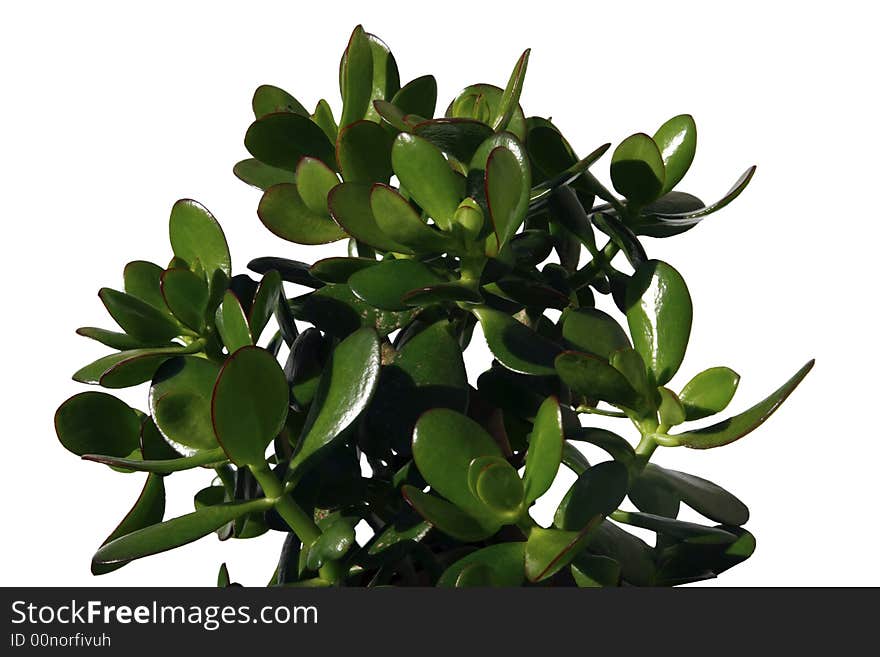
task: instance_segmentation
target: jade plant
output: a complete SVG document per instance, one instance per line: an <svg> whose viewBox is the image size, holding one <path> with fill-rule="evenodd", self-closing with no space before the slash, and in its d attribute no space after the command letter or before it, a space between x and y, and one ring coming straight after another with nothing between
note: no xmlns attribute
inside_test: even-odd
<svg viewBox="0 0 880 657"><path fill-rule="evenodd" d="M263 192L256 213L270 232L298 245L346 242L347 252L312 263L267 256L249 262L252 274L234 274L224 233L208 209L193 200L177 201L170 213L171 260L163 266L140 260L124 266L124 292L104 287L98 295L121 331L82 327L78 332L115 350L73 374L76 381L112 389L148 384L148 401L140 410L103 391L82 392L62 403L54 423L62 446L84 459L123 473L147 473L142 494L93 556L92 573L105 574L136 560L215 534L220 541L252 539L273 531L286 536L278 562L265 565L270 585L568 586L675 585L712 577L750 557L756 540L745 528L749 510L738 498L712 482L650 462L658 447L716 448L734 442L762 424L806 376L812 360L761 403L720 421L704 420L725 410L737 389L739 374L721 365L696 372L684 386L670 386L683 361L691 329L692 302L683 276L669 263L647 257L643 237L668 238L683 234L739 196L754 175L751 166L721 200L709 205L677 188L694 158L697 132L691 115L674 116L651 135L639 132L620 142L610 156L611 191L591 171L611 145L603 144L581 159L550 119L526 115L519 103L530 52L522 53L505 86L469 85L436 117L437 81L428 74L401 85L395 58L382 41L357 26L342 56L339 78L343 106L337 118L323 99L311 113L294 96L272 85L257 88L244 144L252 157L234 165L235 176ZM190 468L205 473L191 513L165 520L165 478ZM552 486L562 467L576 477L549 523L537 523L529 510ZM478 324L494 359L488 370L468 378L463 356ZM619 418L634 440L589 424L597 416ZM577 443L599 446L608 459L590 464ZM702 524L677 519L682 504L706 518ZM626 528L649 530L656 538L647 542ZM223 564L218 584L232 584Z"/></svg>

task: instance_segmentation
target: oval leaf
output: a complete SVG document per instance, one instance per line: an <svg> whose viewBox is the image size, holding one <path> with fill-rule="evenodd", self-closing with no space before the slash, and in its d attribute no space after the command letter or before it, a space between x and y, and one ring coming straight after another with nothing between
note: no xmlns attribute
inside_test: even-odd
<svg viewBox="0 0 880 657"><path fill-rule="evenodd" d="M695 155L697 136L696 126L693 117L687 113L671 118L660 127L652 138L659 150L665 167L665 179L661 193L665 194L673 189L681 180L689 169Z"/></svg>
<svg viewBox="0 0 880 657"><path fill-rule="evenodd" d="M180 452L189 455L200 450L215 449L217 445L211 420L211 398L220 368L208 359L191 356L183 356L168 360L159 368L154 376L149 396L150 411L157 428L165 439ZM93 453L106 454L102 450Z"/></svg>
<svg viewBox="0 0 880 657"><path fill-rule="evenodd" d="M349 285L355 294L367 303L377 308L388 310L403 310L409 306L403 301L403 295L413 289L441 283L445 281L425 265L417 261L408 259L387 260L355 273L349 280Z"/></svg>
<svg viewBox="0 0 880 657"><path fill-rule="evenodd" d="M535 418L527 452L523 481L525 490L525 505L529 505L547 491L554 481L561 462L564 438L561 413L558 401L555 397L548 397L541 405Z"/></svg>
<svg viewBox="0 0 880 657"><path fill-rule="evenodd" d="M713 367L699 373L686 384L679 394L679 398L684 408L687 420L697 420L718 413L726 408L735 394L740 378L738 374L728 367Z"/></svg>
<svg viewBox="0 0 880 657"><path fill-rule="evenodd" d="M497 360L507 368L520 373L536 375L555 375L554 360L561 351L561 348L505 313L487 308L478 308L473 311L480 321L488 346Z"/></svg>
<svg viewBox="0 0 880 657"><path fill-rule="evenodd" d="M117 398L106 393L89 391L75 395L64 402L57 410L54 419L55 430L59 440L66 449L80 456L90 453L99 453L122 457L128 456L138 449L139 443L140 421L133 409Z"/></svg>
<svg viewBox="0 0 880 657"><path fill-rule="evenodd" d="M404 187L408 190L412 197L443 230L451 229L453 215L463 197L463 180L452 169L440 149L426 140L411 134L401 133L395 140L392 147L392 164L394 172Z"/></svg>
<svg viewBox="0 0 880 657"><path fill-rule="evenodd" d="M192 269L199 263L210 279L214 271L218 269L231 276L231 260L225 234L214 216L203 206L197 202L189 199L184 199L176 202L172 208L169 224L170 241L175 256L187 262Z"/></svg>
<svg viewBox="0 0 880 657"><path fill-rule="evenodd" d="M642 133L635 133L620 143L612 155L611 170L611 178L615 189L633 203L644 206L662 194L666 175L663 159L659 149L651 137Z"/></svg>

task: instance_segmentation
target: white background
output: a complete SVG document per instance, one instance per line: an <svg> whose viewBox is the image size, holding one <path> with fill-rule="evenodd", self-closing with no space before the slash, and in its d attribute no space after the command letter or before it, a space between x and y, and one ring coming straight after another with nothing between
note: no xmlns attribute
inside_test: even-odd
<svg viewBox="0 0 880 657"><path fill-rule="evenodd" d="M103 285L121 287L121 267L131 259L168 260L167 216L174 199L195 197L215 213L227 233L238 272L253 256L276 255L311 260L344 247L310 248L287 244L265 230L254 215L259 193L233 178L231 166L246 155L241 139L250 121L250 94L259 83L282 85L310 107L322 96L338 111L337 61L353 26L361 22L393 47L404 81L429 72L438 77L442 107L465 84L484 81L503 85L521 49L533 48L523 101L527 114L550 115L582 154L637 131L652 132L668 117L686 111L696 116L700 136L696 160L682 187L710 201L721 195L749 164L758 164L757 176L738 201L683 237L645 241L650 256L674 262L689 282L696 309L690 350L674 386L705 367L726 363L744 376L731 410L740 411L775 388L811 356L817 367L776 416L742 442L709 452L660 448L654 460L710 478L731 489L750 505L758 547L755 557L716 580L723 585L878 585L877 548L877 387L876 308L877 180L876 23L861 2L809 3L736 2L735 9L705 2L589 2L485 3L447 1L432 3L342 2L148 3L36 2L5 4L0 17L0 144L3 292L0 385L2 431L0 585L212 585L220 562L228 561L234 580L263 585L274 568L279 536L220 544L213 537L96 579L89 574L89 557L137 497L144 475L121 475L68 454L56 441L51 418L59 402L82 389L69 375L107 350L73 333L79 325L112 326L95 293ZM191 494L211 477L190 472L170 479L168 517L191 510ZM476 376L488 358L478 344L468 368ZM144 408L145 389L126 391L125 400ZM607 158L594 169L607 181Z"/></svg>

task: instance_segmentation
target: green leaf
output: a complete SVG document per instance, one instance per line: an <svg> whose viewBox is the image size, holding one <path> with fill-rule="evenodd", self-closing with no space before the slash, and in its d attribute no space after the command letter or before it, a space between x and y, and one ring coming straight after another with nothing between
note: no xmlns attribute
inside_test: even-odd
<svg viewBox="0 0 880 657"><path fill-rule="evenodd" d="M461 118L440 118L417 122L410 131L433 144L443 151L461 162L468 163L480 145L493 134L492 129L485 123L471 119Z"/></svg>
<svg viewBox="0 0 880 657"><path fill-rule="evenodd" d="M693 523L672 519L657 515L646 513L617 511L612 514L612 519L634 526L643 528L686 543L703 544L731 544L737 539L736 535L723 529L705 526Z"/></svg>
<svg viewBox="0 0 880 657"><path fill-rule="evenodd" d="M372 327L383 337L407 324L416 316L417 310L410 310L398 312L381 310L371 307L355 296L347 285L333 284L292 300L291 307L297 319L311 323L322 331L327 332L342 339L362 327Z"/></svg>
<svg viewBox="0 0 880 657"><path fill-rule="evenodd" d="M681 444L692 448L705 449L725 445L735 441L753 431L770 417L796 388L815 364L815 360L810 360L782 386L765 399L744 412L720 422L704 428L676 434L669 436Z"/></svg>
<svg viewBox="0 0 880 657"><path fill-rule="evenodd" d="M450 324L444 319L429 326L404 343L381 370L379 383L366 417L367 426L371 435L378 437L400 454L410 454L413 428L422 413L432 408L447 408L461 412L466 410L468 395L467 375L460 347L452 333Z"/></svg>
<svg viewBox="0 0 880 657"><path fill-rule="evenodd" d="M181 268L172 268L163 273L161 279L161 292L167 307L180 322L199 333L204 327L209 297L208 281L189 270Z"/></svg>
<svg viewBox="0 0 880 657"><path fill-rule="evenodd" d="M252 512L264 511L272 505L263 498L246 502L222 504L203 508L195 512L160 523L151 525L116 539L102 546L93 557L92 564L105 565L127 562L182 546L209 534L231 521Z"/></svg>
<svg viewBox="0 0 880 657"><path fill-rule="evenodd" d="M658 390L660 401L658 412L661 425L668 428L680 424L685 421L685 410L677 395L672 391L665 387L661 386Z"/></svg>
<svg viewBox="0 0 880 657"><path fill-rule="evenodd" d="M507 368L519 373L537 375L555 375L554 360L561 350L558 346L505 313L487 308L477 308L472 311L479 319L488 345L496 359Z"/></svg>
<svg viewBox="0 0 880 657"><path fill-rule="evenodd" d="M119 350L123 351L148 347L165 347L172 346L173 343L162 341L151 341L145 342L123 333L111 331L94 327L81 327L76 330L77 334L94 340L113 349Z"/></svg>
<svg viewBox="0 0 880 657"><path fill-rule="evenodd" d="M613 351L631 346L625 330L609 314L594 308L568 309L563 315L562 334L566 342L573 348L607 360Z"/></svg>
<svg viewBox="0 0 880 657"><path fill-rule="evenodd" d="M612 558L621 564L621 576L628 583L640 586L646 586L652 584L655 570L653 551L643 540L625 531L610 521L604 520L588 537L587 545L590 553L606 556Z"/></svg>
<svg viewBox="0 0 880 657"><path fill-rule="evenodd" d="M648 260L637 269L628 283L625 302L628 324L635 348L645 361L652 381L658 386L668 382L678 370L684 357L690 333L692 320L692 302L686 283L677 270L667 263L656 260Z"/></svg>
<svg viewBox="0 0 880 657"><path fill-rule="evenodd" d="M255 91L252 101L252 107L256 118L258 119L269 114L281 112L287 112L307 116L308 112L297 99L287 92L280 88L270 85L261 85Z"/></svg>
<svg viewBox="0 0 880 657"><path fill-rule="evenodd" d="M591 467L584 471L572 485L558 506L554 519L554 524L561 529L568 531L580 531L595 521L596 517L603 518L613 512L623 500L627 493L629 478L627 467L618 461L606 461Z"/></svg>
<svg viewBox="0 0 880 657"><path fill-rule="evenodd" d="M223 365L214 387L211 405L211 413L215 435L229 458L237 465L263 466L266 448L283 429L287 415L289 398L288 386L281 368L269 352L255 346L245 346L233 353Z"/></svg>
<svg viewBox="0 0 880 657"><path fill-rule="evenodd" d="M143 261L134 261L126 264L123 271L124 289L126 293L158 309L164 313L168 311L160 289L160 281L164 270L154 263Z"/></svg>
<svg viewBox="0 0 880 657"><path fill-rule="evenodd" d="M597 446L605 451L615 460L627 465L632 462L635 455L634 450L630 443L620 436L608 430L592 427L584 427L567 431L565 436L567 440L586 442Z"/></svg>
<svg viewBox="0 0 880 657"><path fill-rule="evenodd" d="M344 432L355 422L370 402L378 382L380 366L380 351L378 335L374 330L365 328L355 332L344 340L334 349L329 362L326 366L313 401L294 457L290 465L291 472L343 436Z"/></svg>
<svg viewBox="0 0 880 657"><path fill-rule="evenodd" d="M89 453L102 453L123 457L131 454L138 449L139 443L140 420L134 410L117 398L106 393L89 391L75 395L67 400L57 409L54 419L55 430L59 440L66 449L80 456Z"/></svg>
<svg viewBox="0 0 880 657"><path fill-rule="evenodd" d="M670 518L675 518L679 515L681 499L677 492L665 480L650 469L646 468L631 483L628 494L629 499L640 511Z"/></svg>
<svg viewBox="0 0 880 657"><path fill-rule="evenodd" d="M216 314L216 326L225 346L230 354L244 346L253 344L253 340L248 322L240 301L232 290L227 290L224 294L222 303Z"/></svg>
<svg viewBox="0 0 880 657"><path fill-rule="evenodd" d="M296 169L296 187L301 200L308 210L318 216L326 218L329 212L328 205L328 194L340 182L336 174L320 160L309 157L303 157L299 162Z"/></svg>
<svg viewBox="0 0 880 657"><path fill-rule="evenodd" d="M175 256L185 261L194 269L199 262L206 273L209 281L214 271L218 269L231 276L231 261L228 245L222 229L217 221L205 207L193 200L184 199L176 202L172 208L169 224L170 240Z"/></svg>
<svg viewBox="0 0 880 657"><path fill-rule="evenodd" d="M592 400L600 400L632 409L638 405L638 394L631 386L626 377L604 360L593 355L575 351L564 351L555 360L556 371L564 383L576 393Z"/></svg>
<svg viewBox="0 0 880 657"><path fill-rule="evenodd" d="M99 296L110 315L125 332L135 338L143 341L166 342L177 336L180 332L180 328L172 318L155 307L131 295L108 288L102 288L99 292Z"/></svg>
<svg viewBox="0 0 880 657"><path fill-rule="evenodd" d="M645 473L653 476L661 481L678 495L680 499L699 513L710 519L725 525L736 526L745 524L749 517L749 510L739 499L716 484L696 476L681 472L660 467L654 464L647 464Z"/></svg>
<svg viewBox="0 0 880 657"><path fill-rule="evenodd" d="M585 532L579 531L565 531L557 529L546 529L539 527L534 527L529 534L525 549L525 572L527 579L531 582L537 582L547 579L569 564L585 546Z"/></svg>
<svg viewBox="0 0 880 657"><path fill-rule="evenodd" d="M754 552L756 545L754 536L744 529L731 527L730 532L738 537L736 541L730 544L712 545L685 543L679 543L664 550L658 559L658 568L654 581L654 585L671 586L711 578L747 559Z"/></svg>
<svg viewBox="0 0 880 657"><path fill-rule="evenodd" d="M168 443L155 424L152 417L148 416L144 416L141 420L140 434L139 437L140 449L143 459L148 460L163 460L180 458L182 454Z"/></svg>
<svg viewBox="0 0 880 657"><path fill-rule="evenodd" d="M356 296L373 306L385 310L405 310L408 306L402 299L404 294L415 288L421 288L445 282L444 280L425 265L417 261L409 259L389 259L353 274L349 280L349 285Z"/></svg>
<svg viewBox="0 0 880 657"><path fill-rule="evenodd" d="M286 302L283 295L283 288L281 276L278 272L273 270L266 273L261 280L254 297L248 317L248 323L254 342L258 340L269 320L273 315L279 303Z"/></svg>
<svg viewBox="0 0 880 657"><path fill-rule="evenodd" d="M645 205L660 196L663 191L666 174L663 159L659 149L651 137L642 133L635 133L620 143L612 155L611 170L612 183L618 192L637 205Z"/></svg>
<svg viewBox="0 0 880 657"><path fill-rule="evenodd" d="M670 213L662 212L654 212L653 216L666 226L673 227L691 226L703 218L725 207L741 194L750 182L756 170L756 166L751 166L746 170L723 197L711 205L690 211Z"/></svg>
<svg viewBox="0 0 880 657"><path fill-rule="evenodd" d="M257 212L262 223L274 234L286 240L300 244L322 244L337 241L345 236L344 231L326 215L317 213L309 209L301 197L296 184L282 183L268 189L261 198Z"/></svg>
<svg viewBox="0 0 880 657"><path fill-rule="evenodd" d="M527 453L523 480L525 489L525 504L528 506L546 492L554 481L562 460L563 436L562 418L558 400L554 397L548 397L542 404L535 418Z"/></svg>
<svg viewBox="0 0 880 657"><path fill-rule="evenodd" d="M406 114L413 114L430 119L435 113L437 97L437 82L433 75L425 75L412 80L402 87L392 98L391 102Z"/></svg>
<svg viewBox="0 0 880 657"><path fill-rule="evenodd" d="M474 542L483 540L497 532L499 526L485 525L461 510L455 505L438 497L427 494L410 485L404 485L401 490L404 498L412 508L436 529L458 540L466 542Z"/></svg>
<svg viewBox="0 0 880 657"><path fill-rule="evenodd" d="M498 587L517 587L522 585L525 579L524 565L525 553L525 542L508 542L494 545L477 550L458 560L446 569L437 582L438 587L461 587L467 579L467 571L475 566L485 567L488 572L488 581L486 585Z"/></svg>
<svg viewBox="0 0 880 657"><path fill-rule="evenodd" d="M431 253L441 253L449 250L454 245L449 235L427 225L410 203L391 187L381 184L376 184L370 190L370 206L376 224L380 231L394 242L404 245L413 251Z"/></svg>
<svg viewBox="0 0 880 657"><path fill-rule="evenodd" d="M246 132L245 145L253 157L267 165L293 172L302 157L307 156L319 159L332 169L336 169L335 152L333 144L322 129L307 116L285 112L265 115L253 122Z"/></svg>
<svg viewBox="0 0 880 657"><path fill-rule="evenodd" d="M337 560L344 556L355 542L355 531L348 518L340 517L322 529L321 534L309 548L306 560L306 565L309 570L317 570L324 564L330 561Z"/></svg>
<svg viewBox="0 0 880 657"><path fill-rule="evenodd" d="M227 461L227 457L222 448L218 447L214 449L199 451L191 456L177 458L156 460L147 460L129 459L98 454L84 454L82 459L116 467L136 471L148 472L162 475L192 469L197 467L218 465Z"/></svg>
<svg viewBox="0 0 880 657"><path fill-rule="evenodd" d="M498 522L505 523L515 523L521 514L524 497L524 485L517 472L506 459L496 456L479 456L471 461L468 468L468 483L471 493L484 504Z"/></svg>
<svg viewBox="0 0 880 657"><path fill-rule="evenodd" d="M486 164L485 177L485 186L489 215L493 225L497 241L497 253L517 231L525 218L529 200L530 174L526 160L522 156L522 151L517 154L505 147L500 146L491 151Z"/></svg>
<svg viewBox="0 0 880 657"><path fill-rule="evenodd" d="M481 426L466 416L453 410L440 408L427 411L419 419L415 426L412 446L413 456L419 472L435 491L487 527L497 523L494 514L490 513L483 502L474 495L469 485L469 468L474 459L485 456L503 457L500 448Z"/></svg>
<svg viewBox="0 0 880 657"><path fill-rule="evenodd" d="M158 429L167 441L182 453L191 455L196 451L217 448L217 443L211 421L211 398L220 367L207 359L193 356L183 356L167 360L159 368L153 378L149 396L150 412ZM93 450L92 453L108 453L101 450Z"/></svg>
<svg viewBox="0 0 880 657"><path fill-rule="evenodd" d="M375 266L378 262L372 258L338 257L331 257L316 261L309 269L309 273L316 279L325 283L347 283L350 277L355 273L365 268Z"/></svg>
<svg viewBox="0 0 880 657"><path fill-rule="evenodd" d="M352 33L340 65L340 86L342 94L343 104L340 126L344 127L364 117L368 111L373 90L374 66L373 54L369 38L362 26L358 25Z"/></svg>
<svg viewBox="0 0 880 657"><path fill-rule="evenodd" d="M400 89L400 80L399 73L395 58L386 44L375 35L367 33L373 59L372 89L370 100L367 105L366 118L377 123L380 122L372 101L391 99Z"/></svg>
<svg viewBox="0 0 880 657"><path fill-rule="evenodd" d="M660 151L665 171L665 179L661 194L665 194L673 189L681 180L688 170L694 158L696 148L697 136L696 126L692 116L688 114L683 114L671 118L660 127L654 135L653 140Z"/></svg>
<svg viewBox="0 0 880 657"><path fill-rule="evenodd" d="M530 53L530 49L526 49L522 54L512 72L506 87L502 94L498 107L495 111L491 125L494 130L501 131L505 130L513 117L514 113L519 109L519 101L523 86Z"/></svg>
<svg viewBox="0 0 880 657"><path fill-rule="evenodd" d="M398 132L410 132L420 123L425 120L423 117L407 113L399 107L390 102L382 100L377 100L373 102L374 111L383 121L383 128L393 136Z"/></svg>
<svg viewBox="0 0 880 657"><path fill-rule="evenodd" d="M338 135L338 128L331 108L325 99L320 99L316 105L314 113L310 117L313 122L321 128L331 143L335 143Z"/></svg>
<svg viewBox="0 0 880 657"><path fill-rule="evenodd" d="M435 304L456 302L479 303L483 300L478 292L468 287L454 283L442 283L435 285L411 290L403 296L403 301L409 306L417 307Z"/></svg>
<svg viewBox="0 0 880 657"><path fill-rule="evenodd" d="M151 379L153 375L162 362L173 356L193 353L198 347L198 342L190 347L177 346L164 348L148 348L128 350L103 357L78 370L73 376L74 380L82 383L97 384L109 388L122 388L137 385Z"/></svg>
<svg viewBox="0 0 880 657"><path fill-rule="evenodd" d="M242 181L252 186L264 191L277 184L284 183L295 183L296 177L292 172L267 165L254 158L250 158L238 162L233 168L234 175Z"/></svg>
<svg viewBox="0 0 880 657"><path fill-rule="evenodd" d="M463 179L453 171L440 149L424 139L411 134L401 133L395 139L391 152L393 169L401 184L406 188L413 198L434 220L441 229L447 230L451 228L453 215L463 197Z"/></svg>
<svg viewBox="0 0 880 657"><path fill-rule="evenodd" d="M334 220L350 235L360 242L373 247L381 251L390 251L409 254L413 252L410 248L397 242L387 235L379 228L371 210L370 197L372 188L370 184L346 182L335 187L329 195L329 208Z"/></svg>
<svg viewBox="0 0 880 657"><path fill-rule="evenodd" d="M299 261L276 257L261 257L251 260L248 264L248 268L257 273L265 275L272 271L277 271L280 276L281 280L316 289L322 287L323 283L310 274L310 266L306 263Z"/></svg>
<svg viewBox="0 0 880 657"><path fill-rule="evenodd" d="M165 493L163 477L151 473L147 478L144 488L133 506L120 523L105 540L102 546L120 537L161 522L164 516L165 508ZM100 575L109 573L123 566L125 562L120 562L113 564L103 564L92 561L91 571L93 575Z"/></svg>
<svg viewBox="0 0 880 657"><path fill-rule="evenodd" d="M392 173L390 152L392 137L387 131L377 124L368 120L360 120L345 126L339 133L336 147L337 157L343 178L347 182L363 183L388 182Z"/></svg>
<svg viewBox="0 0 880 657"><path fill-rule="evenodd" d="M571 566L571 573L578 587L586 588L619 586L621 574L621 567L620 563L609 557L581 553L577 556Z"/></svg>
<svg viewBox="0 0 880 657"><path fill-rule="evenodd" d="M728 367L713 367L699 373L686 384L679 394L679 398L684 408L687 420L697 420L720 412L726 408L735 394L740 378L738 374Z"/></svg>
<svg viewBox="0 0 880 657"><path fill-rule="evenodd" d="M494 85L482 83L469 86L463 89L447 109L445 116L459 118L472 118L491 125L493 117L499 115L504 94L504 90ZM518 139L524 140L526 136L526 121L521 108L516 104L506 129Z"/></svg>

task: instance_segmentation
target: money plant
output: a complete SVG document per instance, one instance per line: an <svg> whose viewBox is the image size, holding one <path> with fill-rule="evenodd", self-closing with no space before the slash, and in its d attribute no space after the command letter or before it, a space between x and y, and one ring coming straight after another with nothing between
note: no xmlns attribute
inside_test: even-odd
<svg viewBox="0 0 880 657"><path fill-rule="evenodd" d="M147 402L138 409L103 391L85 391L63 402L54 419L61 445L84 459L122 473L147 473L143 490L130 511L94 553L91 572L98 575L213 534L221 541L253 539L274 531L285 536L278 562L265 564L268 583L283 586L563 586L674 585L710 578L750 557L755 547L745 504L715 483L651 462L658 447L715 448L737 441L767 420L811 369L812 360L762 402L719 421L707 420L729 405L741 378L733 369L708 363L682 386L671 384L684 358L692 322L692 302L683 276L670 264L647 256L643 238L673 238L734 201L754 175L751 166L720 200L709 205L677 188L694 159L697 132L691 115L674 116L651 134L637 132L612 149L608 187L593 174L609 143L581 158L550 119L525 114L519 102L530 51L519 57L505 86L472 83L438 113L436 78L426 74L402 85L395 59L382 41L357 26L340 61L341 115L321 99L312 111L277 86L260 86L253 97L254 119L243 142L252 157L234 165L235 176L261 191L257 217L276 236L300 246L341 242L348 250L313 263L263 256L248 263L251 274L234 273L224 232L207 208L189 199L173 204L169 227L172 256L164 265L134 260L123 270L123 291L103 287L98 295L120 330L85 327L77 331L114 351L74 373L74 380L111 390L147 384ZM204 474L204 487L194 492L192 513L165 519L165 478L192 468ZM549 522L536 522L532 509L565 467L575 478ZM485 372L467 371L463 356L478 326L495 360ZM596 445L608 458L589 463L577 444ZM597 416L620 419L620 434L595 425ZM683 504L706 519L701 524L677 519ZM225 563L218 584L232 584Z"/></svg>

